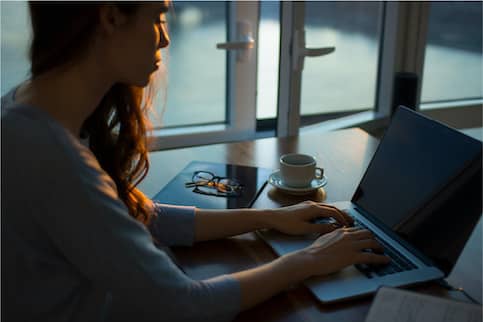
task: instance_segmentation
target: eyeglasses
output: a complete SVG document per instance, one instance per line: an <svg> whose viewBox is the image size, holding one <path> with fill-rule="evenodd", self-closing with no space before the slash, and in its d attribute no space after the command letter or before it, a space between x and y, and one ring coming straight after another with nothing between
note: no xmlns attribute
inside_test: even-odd
<svg viewBox="0 0 483 322"><path fill-rule="evenodd" d="M193 192L201 194L217 196L224 197L236 197L240 196L243 189L243 185L238 182L237 180L224 177L220 177L210 172L206 171L195 171L192 176L192 181L185 183L185 187L194 187Z"/></svg>

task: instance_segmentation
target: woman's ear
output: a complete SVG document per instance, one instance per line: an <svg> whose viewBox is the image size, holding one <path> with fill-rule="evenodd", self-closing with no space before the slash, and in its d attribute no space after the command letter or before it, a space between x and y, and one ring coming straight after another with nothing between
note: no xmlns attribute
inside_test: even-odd
<svg viewBox="0 0 483 322"><path fill-rule="evenodd" d="M126 22L127 18L115 5L104 5L100 7L99 12L99 25L101 29L106 35L110 35L114 33L118 28Z"/></svg>

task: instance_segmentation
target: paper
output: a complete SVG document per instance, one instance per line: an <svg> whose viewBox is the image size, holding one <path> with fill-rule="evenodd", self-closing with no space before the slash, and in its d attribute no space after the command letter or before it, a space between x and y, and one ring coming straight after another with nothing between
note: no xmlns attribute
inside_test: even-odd
<svg viewBox="0 0 483 322"><path fill-rule="evenodd" d="M482 306L469 303L455 301L393 288L383 287L378 291L365 322L383 322L387 321L398 322L482 322Z"/></svg>

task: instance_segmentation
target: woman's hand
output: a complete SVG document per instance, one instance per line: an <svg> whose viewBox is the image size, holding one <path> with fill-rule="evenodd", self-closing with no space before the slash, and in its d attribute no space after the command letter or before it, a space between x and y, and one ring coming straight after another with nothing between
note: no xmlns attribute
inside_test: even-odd
<svg viewBox="0 0 483 322"><path fill-rule="evenodd" d="M292 206L275 209L266 217L268 222L268 228L274 229L286 234L295 235L301 235L314 233L325 234L343 226L353 226L353 219L344 212L332 206L311 201L306 201ZM318 218L331 218L334 220L330 223L320 224L313 221Z"/></svg>
<svg viewBox="0 0 483 322"><path fill-rule="evenodd" d="M383 247L375 240L373 234L369 231L352 227L348 228L344 227L320 237L310 246L293 254L307 265L302 265L306 268L305 276L308 277L319 275L326 275L340 270L348 266L355 264L386 264L390 262L390 259L382 254Z"/></svg>
<svg viewBox="0 0 483 322"><path fill-rule="evenodd" d="M240 282L242 309L247 309L269 298L279 292L312 276L329 274L340 270L347 266L358 263L373 264L384 264L390 262L387 257L377 254L382 248L373 238L372 234L366 230L359 230L355 228L340 228L319 238L309 247L284 255L269 263L244 271L237 272L231 275ZM374 253L366 252L373 249Z"/></svg>

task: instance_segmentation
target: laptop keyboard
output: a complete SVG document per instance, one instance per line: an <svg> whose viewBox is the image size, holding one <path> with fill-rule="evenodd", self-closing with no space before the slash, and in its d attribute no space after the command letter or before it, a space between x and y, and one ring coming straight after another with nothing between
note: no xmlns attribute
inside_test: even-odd
<svg viewBox="0 0 483 322"><path fill-rule="evenodd" d="M400 272L404 271L408 271L416 268L416 266L400 254L400 253L383 241L376 237L375 239L383 246L384 250L383 249L384 254L390 258L391 262L386 265L378 265L356 264L355 267L359 270L370 279L376 276L383 276ZM364 229L368 229L366 225L357 220L354 220L354 226L359 227Z"/></svg>

